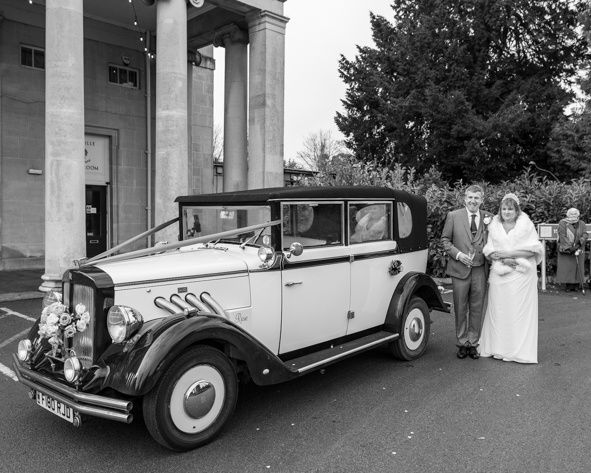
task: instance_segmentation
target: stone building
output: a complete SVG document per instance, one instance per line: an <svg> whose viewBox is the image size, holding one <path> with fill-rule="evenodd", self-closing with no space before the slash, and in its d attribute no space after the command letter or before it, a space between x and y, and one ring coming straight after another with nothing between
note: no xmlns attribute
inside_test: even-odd
<svg viewBox="0 0 591 473"><path fill-rule="evenodd" d="M277 186L283 184L284 42L287 18L283 16L283 0L0 0L0 270L19 268L45 268L42 287L45 291L57 285L63 271L76 259L96 254L177 215L174 198L181 194L220 191L212 158L214 46L225 48L223 190Z"/></svg>

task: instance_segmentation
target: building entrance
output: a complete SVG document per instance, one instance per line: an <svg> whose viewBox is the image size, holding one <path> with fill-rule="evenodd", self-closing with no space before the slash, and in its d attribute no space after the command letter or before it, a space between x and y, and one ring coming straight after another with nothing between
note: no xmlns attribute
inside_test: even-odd
<svg viewBox="0 0 591 473"><path fill-rule="evenodd" d="M107 250L107 186L87 185L86 188L86 256L89 258L97 255Z"/></svg>
<svg viewBox="0 0 591 473"><path fill-rule="evenodd" d="M88 258L95 256L107 250L110 246L110 219L108 214L110 207L110 194L109 190L110 174L109 170L110 158L111 136L100 134L87 133L85 137L85 153L84 157L85 167L85 179L86 183L85 190L86 218L86 254Z"/></svg>

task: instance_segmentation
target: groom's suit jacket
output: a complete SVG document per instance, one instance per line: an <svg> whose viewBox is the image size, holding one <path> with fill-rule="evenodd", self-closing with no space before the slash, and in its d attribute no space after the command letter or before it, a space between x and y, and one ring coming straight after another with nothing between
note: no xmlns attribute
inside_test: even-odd
<svg viewBox="0 0 591 473"><path fill-rule="evenodd" d="M451 212L447 216L441 238L444 248L449 255L446 271L449 276L464 279L470 275L471 268L456 259L459 252L467 254L472 249L476 252L473 261L475 266L485 265L485 272L486 272L488 264L482 253L482 249L486 243L487 233L487 229L483 218L492 216L487 212L480 210L480 216L478 229L474 237L471 235L468 213L465 207Z"/></svg>

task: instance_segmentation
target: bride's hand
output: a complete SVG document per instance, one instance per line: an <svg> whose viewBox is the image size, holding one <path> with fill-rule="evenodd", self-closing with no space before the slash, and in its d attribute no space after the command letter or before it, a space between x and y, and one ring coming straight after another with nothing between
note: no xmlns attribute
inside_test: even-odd
<svg viewBox="0 0 591 473"><path fill-rule="evenodd" d="M490 259L494 260L498 260L502 258L504 256L502 256L500 251L493 251L489 256Z"/></svg>
<svg viewBox="0 0 591 473"><path fill-rule="evenodd" d="M503 258L502 261L502 263L506 265L512 267L510 268L515 268L517 265L515 258Z"/></svg>

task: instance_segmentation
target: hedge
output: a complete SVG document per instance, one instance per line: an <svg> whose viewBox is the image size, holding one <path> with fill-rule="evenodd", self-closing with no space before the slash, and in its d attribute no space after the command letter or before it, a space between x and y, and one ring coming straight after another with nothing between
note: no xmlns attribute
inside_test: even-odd
<svg viewBox="0 0 591 473"><path fill-rule="evenodd" d="M358 162L353 156L340 155L325 161L316 175L303 181L303 185L335 186L340 185L372 185L404 190L425 196L428 204L428 234L429 242L428 273L438 278L445 276L446 255L441 245L440 238L446 216L448 212L464 205L463 194L466 187L470 184L477 184L483 187L485 193L482 208L496 214L502 198L508 192L514 192L520 199L522 210L528 214L534 223L556 223L565 216L566 210L574 206L581 211L581 219L587 223L591 223L591 183L583 178L575 179L568 183L552 181L533 173L526 171L516 179L496 184L481 182L466 183L459 181L451 185L442 179L440 173L434 168L424 175L417 175L414 169L396 166L392 169L380 168L376 165ZM556 268L556 244L547 244L547 271L548 281L552 283Z"/></svg>

